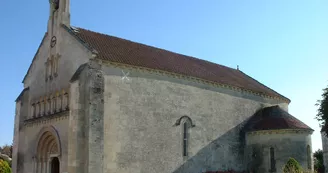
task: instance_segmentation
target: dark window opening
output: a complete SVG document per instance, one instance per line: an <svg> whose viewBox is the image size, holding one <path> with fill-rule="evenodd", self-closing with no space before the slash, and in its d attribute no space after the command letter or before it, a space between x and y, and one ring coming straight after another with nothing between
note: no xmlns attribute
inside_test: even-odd
<svg viewBox="0 0 328 173"><path fill-rule="evenodd" d="M272 146L270 149L270 172L276 172L276 169L275 156L274 148Z"/></svg>
<svg viewBox="0 0 328 173"><path fill-rule="evenodd" d="M307 155L308 169L311 170L312 168L312 164L311 161L312 163L311 156L311 149L309 145L307 147Z"/></svg>
<svg viewBox="0 0 328 173"><path fill-rule="evenodd" d="M183 156L187 156L187 149L188 137L188 133L187 135L188 131L188 127L186 121L183 125Z"/></svg>

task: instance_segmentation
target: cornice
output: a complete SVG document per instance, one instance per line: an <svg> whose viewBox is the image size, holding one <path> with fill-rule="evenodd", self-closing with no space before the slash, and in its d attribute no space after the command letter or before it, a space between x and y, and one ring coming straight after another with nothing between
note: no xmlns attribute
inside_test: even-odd
<svg viewBox="0 0 328 173"><path fill-rule="evenodd" d="M264 130L248 132L246 134L249 136L251 136L264 135L269 134L291 134L289 133L298 134L312 134L313 132L313 130L311 129L279 129L277 130Z"/></svg>
<svg viewBox="0 0 328 173"><path fill-rule="evenodd" d="M160 75L165 76L186 80L199 83L227 89L238 92L243 93L251 94L257 96L270 99L283 101L287 103L291 103L289 99L284 99L280 97L274 96L272 96L265 94L242 88L225 84L215 82L195 77L186 75L179 74L162 70L155 69L144 67L136 66L120 63L113 62L106 60L100 59L96 59L97 62L106 65L122 68L137 70L144 72Z"/></svg>
<svg viewBox="0 0 328 173"><path fill-rule="evenodd" d="M27 127L39 126L40 125L47 124L62 120L67 119L69 116L69 110L67 110L51 115L47 115L39 117L38 117L27 119L24 122L24 126Z"/></svg>

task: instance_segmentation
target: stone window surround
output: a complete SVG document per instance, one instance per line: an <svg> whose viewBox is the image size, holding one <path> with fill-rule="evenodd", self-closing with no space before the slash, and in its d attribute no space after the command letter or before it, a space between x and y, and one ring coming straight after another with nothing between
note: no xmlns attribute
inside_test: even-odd
<svg viewBox="0 0 328 173"><path fill-rule="evenodd" d="M189 154L190 155L189 149L190 143L189 145L190 139L190 128L195 127L195 125L193 123L191 118L187 116L182 116L176 121L175 126L180 126L181 134L181 147L182 155L184 160L188 159Z"/></svg>

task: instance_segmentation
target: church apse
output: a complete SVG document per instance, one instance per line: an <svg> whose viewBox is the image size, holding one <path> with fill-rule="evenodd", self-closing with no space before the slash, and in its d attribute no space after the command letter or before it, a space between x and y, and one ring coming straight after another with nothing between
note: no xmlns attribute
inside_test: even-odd
<svg viewBox="0 0 328 173"><path fill-rule="evenodd" d="M270 106L261 109L254 114L248 121L243 130L245 133L246 140L245 153L245 160L247 164L247 169L257 173L267 172L274 173L281 173L284 165L290 157L294 158L300 163L304 170L313 170L312 158L310 157L311 153L309 149L311 145L311 135L313 131L311 128L278 106Z"/></svg>

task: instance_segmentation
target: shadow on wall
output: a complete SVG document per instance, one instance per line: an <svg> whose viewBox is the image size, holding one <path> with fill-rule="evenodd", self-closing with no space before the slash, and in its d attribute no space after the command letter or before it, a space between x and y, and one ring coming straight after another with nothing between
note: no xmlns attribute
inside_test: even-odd
<svg viewBox="0 0 328 173"><path fill-rule="evenodd" d="M247 165L250 165L250 163L245 163L244 158L245 138L245 134L242 129L244 125L248 121L246 121L231 129L201 149L195 154L193 156L189 157L187 161L172 173L202 173L208 171L228 170L243 171L245 170Z"/></svg>

